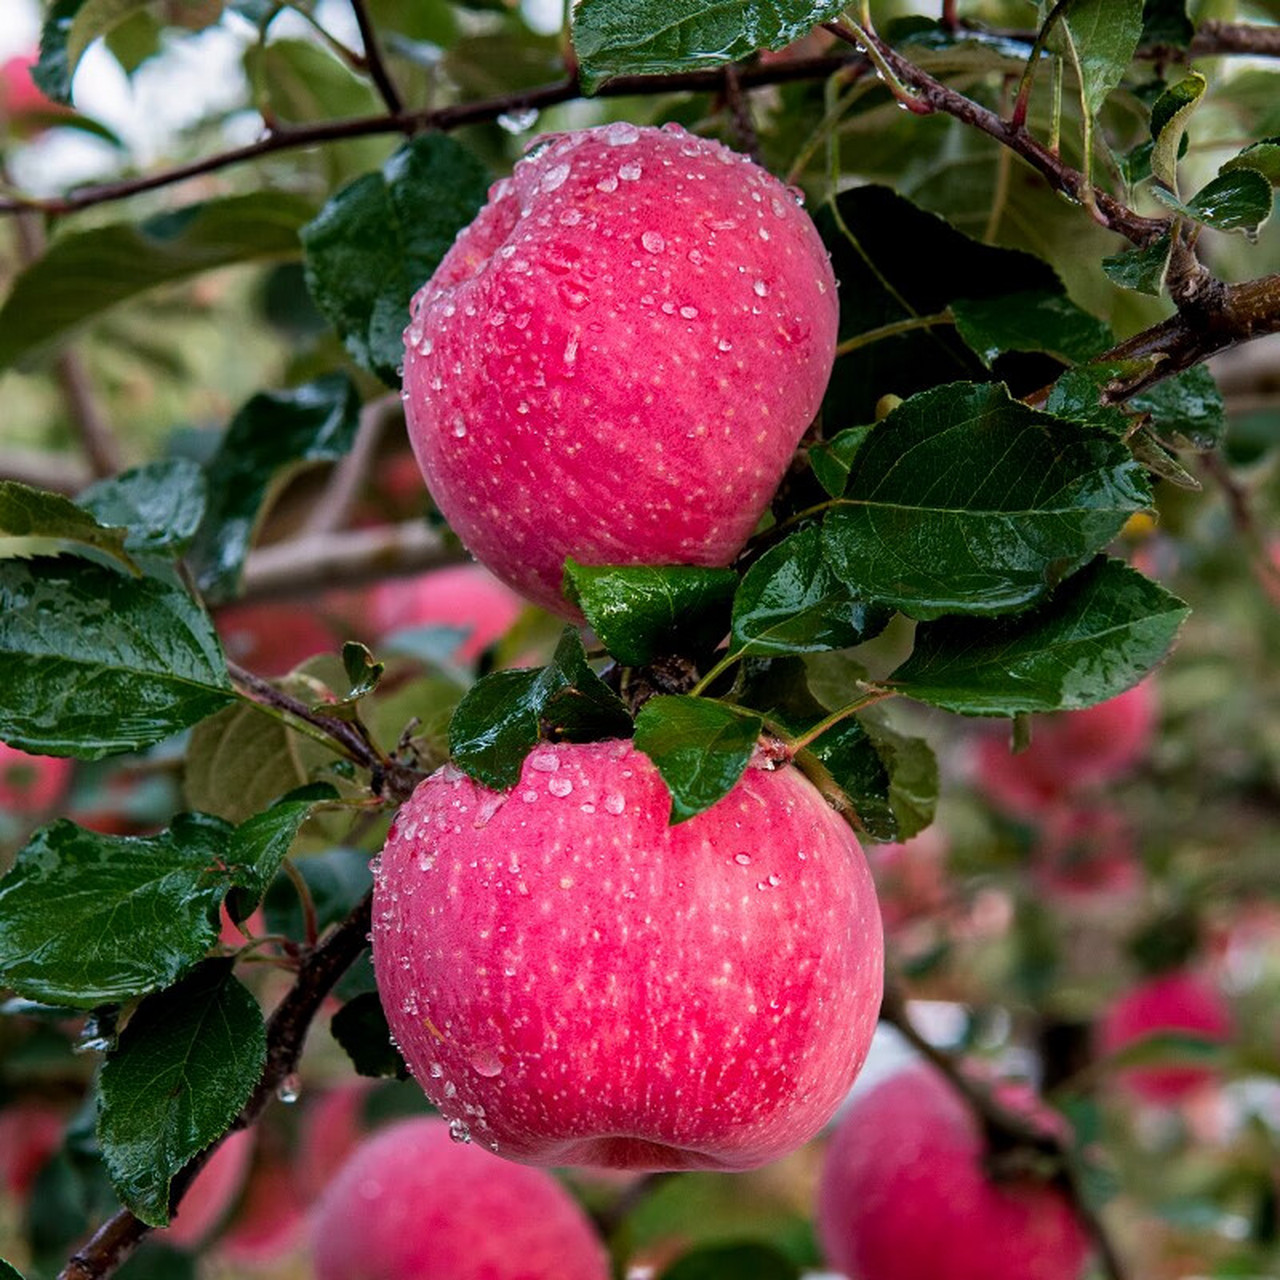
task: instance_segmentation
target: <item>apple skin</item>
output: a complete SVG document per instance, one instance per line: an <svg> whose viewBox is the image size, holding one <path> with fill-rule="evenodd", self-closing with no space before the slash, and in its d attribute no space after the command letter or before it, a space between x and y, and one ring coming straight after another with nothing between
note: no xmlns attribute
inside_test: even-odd
<svg viewBox="0 0 1280 1280"><path fill-rule="evenodd" d="M984 735L977 745L977 783L994 804L1015 817L1038 818L1058 806L1064 798L1123 776L1137 764L1150 745L1158 712L1153 684L1147 680L1115 698L1082 710L1035 717L1030 747L1018 755L1010 754L1007 735Z"/></svg>
<svg viewBox="0 0 1280 1280"><path fill-rule="evenodd" d="M830 1264L861 1280L1077 1280L1088 1253L1087 1238L1062 1192L1040 1181L995 1182L984 1167L985 1149L980 1127L960 1095L931 1067L917 1066L902 1071L854 1100L843 1116L827 1149L818 1192L817 1231ZM1041 1113L1019 1088L998 1090L1001 1100L1033 1117Z"/></svg>
<svg viewBox="0 0 1280 1280"><path fill-rule="evenodd" d="M33 116L44 118L72 114L67 107L48 98L32 79L31 72L38 60L38 52L13 56L0 64L0 121L16 123Z"/></svg>
<svg viewBox="0 0 1280 1280"><path fill-rule="evenodd" d="M264 677L284 676L315 654L335 652L339 647L337 636L329 626L305 606L269 603L233 605L219 610L214 619L228 659Z"/></svg>
<svg viewBox="0 0 1280 1280"><path fill-rule="evenodd" d="M316 1280L609 1280L606 1251L574 1199L549 1173L500 1161L480 1150L451 1141L447 1124L435 1117L421 1117L393 1124L361 1144L312 1211L311 1231Z"/></svg>
<svg viewBox="0 0 1280 1280"><path fill-rule="evenodd" d="M40 1102L22 1101L0 1110L0 1191L20 1203L24 1202L39 1171L61 1144L65 1120L60 1112Z"/></svg>
<svg viewBox="0 0 1280 1280"><path fill-rule="evenodd" d="M375 873L373 952L378 985L393 1034L433 1104L461 1131L503 1156L526 1163L641 1169L746 1169L770 1162L806 1142L829 1119L861 1066L876 1024L883 979L882 929L870 874L851 830L797 769L754 762L731 792L709 810L675 827L667 825L671 797L652 762L628 742L540 745L524 761L520 782L508 796L490 791L448 765L423 782L398 813Z"/></svg>
<svg viewBox="0 0 1280 1280"><path fill-rule="evenodd" d="M1100 1053L1109 1056L1147 1037L1163 1033L1184 1033L1215 1042L1226 1043L1233 1033L1233 1019L1229 1007L1215 988L1195 973L1181 969L1147 980L1128 990L1107 1007L1097 1027ZM1115 1072L1115 1079L1125 1090L1143 1101L1160 1106L1174 1105L1216 1079L1217 1073L1211 1066L1190 1063L1164 1066L1131 1066Z"/></svg>
<svg viewBox="0 0 1280 1280"><path fill-rule="evenodd" d="M522 608L522 599L480 565L457 565L407 579L382 582L371 590L368 604L370 625L379 637L410 627L441 627L466 628L469 634L460 642L453 656L458 663L471 664L513 625Z"/></svg>
<svg viewBox="0 0 1280 1280"><path fill-rule="evenodd" d="M305 1113L297 1163L297 1175L309 1199L320 1195L363 1137L362 1111L371 1085L367 1079L357 1079L328 1090L316 1101L309 1104Z"/></svg>
<svg viewBox="0 0 1280 1280"><path fill-rule="evenodd" d="M256 1161L245 1186L241 1206L216 1245L216 1255L232 1267L239 1269L267 1269L295 1250L305 1234L307 1209L294 1171L278 1158Z"/></svg>
<svg viewBox="0 0 1280 1280"><path fill-rule="evenodd" d="M227 1137L218 1147L187 1189L168 1227L157 1232L157 1237L174 1248L191 1249L199 1247L225 1217L244 1186L252 1158L255 1134L252 1130L238 1130Z"/></svg>
<svg viewBox="0 0 1280 1280"><path fill-rule="evenodd" d="M17 814L38 814L50 809L62 798L69 784L74 765L71 759L32 755L0 741L0 813Z"/></svg>
<svg viewBox="0 0 1280 1280"><path fill-rule="evenodd" d="M734 559L766 508L821 400L834 362L838 309L833 271L815 227L785 186L748 158L673 125L657 128L615 124L537 139L413 299L403 382L410 439L434 500L471 553L511 587L556 614L579 617L560 592L566 555L588 564L727 565Z"/></svg>

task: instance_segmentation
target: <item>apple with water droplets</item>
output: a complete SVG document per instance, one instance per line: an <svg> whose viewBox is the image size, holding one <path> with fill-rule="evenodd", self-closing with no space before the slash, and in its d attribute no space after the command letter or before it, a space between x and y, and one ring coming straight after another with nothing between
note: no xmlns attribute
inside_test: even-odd
<svg viewBox="0 0 1280 1280"><path fill-rule="evenodd" d="M363 1143L341 1169L313 1211L310 1223L316 1280L588 1280L609 1280L607 1253L578 1204L550 1174L495 1159L484 1152L451 1142L446 1124L432 1116L392 1124Z"/></svg>
<svg viewBox="0 0 1280 1280"><path fill-rule="evenodd" d="M628 742L540 745L525 759L519 783L507 794L491 791L448 765L423 782L398 813L375 872L373 951L378 987L393 1033L415 1076L458 1135L520 1162L639 1169L747 1169L777 1159L814 1136L843 1099L868 1050L882 996L883 934L871 876L853 832L796 768L756 759L731 791L711 808L676 826L668 825L671 796L652 762Z"/></svg>
<svg viewBox="0 0 1280 1280"><path fill-rule="evenodd" d="M835 282L825 247L791 190L748 158L673 125L641 128L621 122L537 139L414 298L406 340L404 391L410 439L434 500L472 554L516 590L552 611L577 616L561 592L565 557L587 564L730 564L757 525L819 405L833 365L838 316Z"/></svg>

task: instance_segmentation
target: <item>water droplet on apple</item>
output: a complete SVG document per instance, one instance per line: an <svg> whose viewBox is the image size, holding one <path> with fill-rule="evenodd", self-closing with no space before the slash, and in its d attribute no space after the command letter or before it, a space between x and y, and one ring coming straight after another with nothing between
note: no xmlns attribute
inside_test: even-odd
<svg viewBox="0 0 1280 1280"><path fill-rule="evenodd" d="M490 1049L485 1049L479 1051L472 1056L469 1061L472 1068L477 1074L485 1078L493 1078L502 1073L503 1065L496 1052ZM484 1114L481 1110L479 1114Z"/></svg>
<svg viewBox="0 0 1280 1280"><path fill-rule="evenodd" d="M756 295L762 298L767 296L769 291L767 283L764 280L758 279L753 283L753 289Z"/></svg>
<svg viewBox="0 0 1280 1280"><path fill-rule="evenodd" d="M619 178L625 181L637 181L642 175L643 169L639 163L633 162L620 166L618 173Z"/></svg>
<svg viewBox="0 0 1280 1280"><path fill-rule="evenodd" d="M449 1136L455 1142L461 1144L470 1144L472 1140L470 1128L466 1122L459 1119L454 1119L449 1122Z"/></svg>
<svg viewBox="0 0 1280 1280"><path fill-rule="evenodd" d="M626 802L624 796L618 793L611 793L604 798L604 808L608 813L616 816L622 814L625 808Z"/></svg>
<svg viewBox="0 0 1280 1280"><path fill-rule="evenodd" d="M606 194L615 192L618 188L619 182L617 176L606 176L598 181L596 185L597 190Z"/></svg>
<svg viewBox="0 0 1280 1280"><path fill-rule="evenodd" d="M745 853L739 853L734 856L734 861L739 865L745 866L750 864L751 860L751 856Z"/></svg>
<svg viewBox="0 0 1280 1280"><path fill-rule="evenodd" d="M465 419L459 414L454 417L452 428L452 433L455 438L465 438L467 434Z"/></svg>
<svg viewBox="0 0 1280 1280"><path fill-rule="evenodd" d="M686 319L691 320L697 317L699 313L697 308L691 305L687 305L680 308L679 314Z"/></svg>
<svg viewBox="0 0 1280 1280"><path fill-rule="evenodd" d="M553 192L563 185L570 175L571 167L569 163L561 163L554 166L544 174L540 183L540 191L545 192Z"/></svg>
<svg viewBox="0 0 1280 1280"><path fill-rule="evenodd" d="M728 352L732 350L733 346L732 341L726 338L721 338L717 344L719 350L723 352Z"/></svg>
<svg viewBox="0 0 1280 1280"><path fill-rule="evenodd" d="M641 235L641 243L644 249L653 254L661 253L665 248L666 243L664 238L658 231L648 230Z"/></svg>
<svg viewBox="0 0 1280 1280"><path fill-rule="evenodd" d="M276 1089L276 1096L283 1104L290 1105L296 1103L301 1095L301 1084L299 1076L295 1073L289 1073L281 1080Z"/></svg>
<svg viewBox="0 0 1280 1280"><path fill-rule="evenodd" d="M638 129L629 122L616 122L607 126L605 130L605 138L610 145L621 146L637 143L641 135Z"/></svg>
<svg viewBox="0 0 1280 1280"><path fill-rule="evenodd" d="M561 798L566 797L573 791L573 782L567 777L552 777L548 783L548 791L553 795Z"/></svg>

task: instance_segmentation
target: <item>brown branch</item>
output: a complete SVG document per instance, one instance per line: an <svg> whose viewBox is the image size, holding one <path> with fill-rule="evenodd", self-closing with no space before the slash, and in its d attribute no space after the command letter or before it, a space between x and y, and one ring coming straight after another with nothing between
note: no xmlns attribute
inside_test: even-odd
<svg viewBox="0 0 1280 1280"><path fill-rule="evenodd" d="M407 576L466 560L465 552L420 521L337 533L312 534L258 548L248 556L241 596L245 601L310 596L333 587L362 586L381 578Z"/></svg>
<svg viewBox="0 0 1280 1280"><path fill-rule="evenodd" d="M989 1089L966 1074L957 1058L929 1042L911 1022L903 992L888 980L880 1015L881 1021L894 1027L908 1043L946 1078L978 1119L992 1153L1025 1150L1052 1159L1057 1169L1054 1181L1067 1197L1077 1217L1093 1242L1104 1275L1110 1280L1125 1280L1125 1270L1105 1225L1090 1202L1081 1180L1069 1139L1002 1105Z"/></svg>
<svg viewBox="0 0 1280 1280"><path fill-rule="evenodd" d="M333 533L343 527L376 458L384 427L393 411L399 411L400 397L392 393L366 403L361 410L359 427L351 451L333 467L327 484L302 526L303 533L312 535Z"/></svg>
<svg viewBox="0 0 1280 1280"><path fill-rule="evenodd" d="M367 70L391 114L397 116L403 113L404 104L387 68L376 33L364 0L350 0L350 4L357 23L364 49L364 59Z"/></svg>
<svg viewBox="0 0 1280 1280"><path fill-rule="evenodd" d="M1236 479L1220 456L1215 453L1206 453L1201 460L1201 467L1222 492L1235 530L1245 544L1253 574L1271 603L1280 608L1280 567L1272 557L1268 543L1255 516L1247 489Z"/></svg>
<svg viewBox="0 0 1280 1280"><path fill-rule="evenodd" d="M337 928L302 960L296 980L267 1021L267 1059L257 1085L230 1130L248 1128L256 1121L286 1079L295 1071L311 1023L331 989L365 948L371 924L371 894L367 894ZM103 1280L123 1264L152 1229L128 1210L123 1208L105 1222L73 1256L59 1275L59 1280ZM170 1203L179 1203L184 1192L224 1139L225 1135L194 1158L172 1181Z"/></svg>
<svg viewBox="0 0 1280 1280"><path fill-rule="evenodd" d="M64 454L46 453L42 451L6 447L0 455L0 480L13 480L35 487L71 496L77 493L92 481L93 475L81 460Z"/></svg>
<svg viewBox="0 0 1280 1280"><path fill-rule="evenodd" d="M1209 20L1201 23L1197 29L1188 51L1190 57L1224 55L1246 55L1270 57L1280 57L1280 26L1251 24Z"/></svg>

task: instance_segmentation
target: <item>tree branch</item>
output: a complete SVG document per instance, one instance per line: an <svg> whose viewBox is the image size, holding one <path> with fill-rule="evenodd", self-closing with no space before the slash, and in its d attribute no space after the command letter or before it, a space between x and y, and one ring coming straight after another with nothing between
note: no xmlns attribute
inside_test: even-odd
<svg viewBox="0 0 1280 1280"><path fill-rule="evenodd" d="M302 527L304 534L330 534L343 527L376 458L384 427L393 411L399 411L400 401L396 394L391 393L365 403L361 410L359 426L351 451L333 467L324 490L313 506Z"/></svg>
<svg viewBox="0 0 1280 1280"><path fill-rule="evenodd" d="M364 49L365 65L391 115L399 115L404 111L403 102L386 66L376 32L370 19L365 0L349 0L357 23Z"/></svg>
<svg viewBox="0 0 1280 1280"><path fill-rule="evenodd" d="M254 1090L229 1132L249 1127L256 1121L287 1077L295 1072L311 1022L334 985L366 947L371 924L371 896L370 892L320 945L304 956L293 985L267 1021L267 1060ZM123 1264L152 1229L125 1208L120 1210L104 1223L69 1261L58 1280L103 1280ZM179 1203L184 1192L225 1139L225 1135L194 1158L173 1180L170 1204Z"/></svg>

